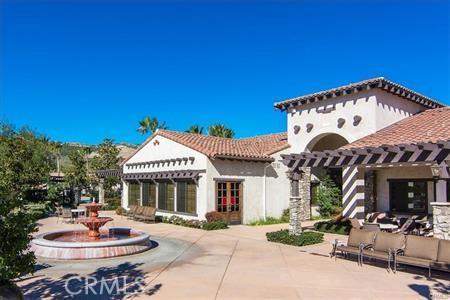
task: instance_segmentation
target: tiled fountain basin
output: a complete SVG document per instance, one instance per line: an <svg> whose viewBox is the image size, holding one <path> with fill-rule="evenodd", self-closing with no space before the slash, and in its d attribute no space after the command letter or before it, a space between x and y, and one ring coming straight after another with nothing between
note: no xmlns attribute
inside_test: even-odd
<svg viewBox="0 0 450 300"><path fill-rule="evenodd" d="M45 233L39 235L34 238L31 244L31 250L38 256L51 259L72 260L92 259L107 258L128 255L139 253L150 249L152 245L148 234L144 232L140 231L131 230L130 235L124 236L123 235L109 236L107 232L101 232L102 236L100 240L94 240L87 238L87 230L60 230Z"/></svg>

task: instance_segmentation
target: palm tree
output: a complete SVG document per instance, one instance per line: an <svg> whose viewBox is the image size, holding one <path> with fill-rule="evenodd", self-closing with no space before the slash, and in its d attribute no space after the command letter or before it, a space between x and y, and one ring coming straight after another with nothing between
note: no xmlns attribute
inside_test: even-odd
<svg viewBox="0 0 450 300"><path fill-rule="evenodd" d="M186 131L186 132L196 134L203 134L204 128L197 124L190 126Z"/></svg>
<svg viewBox="0 0 450 300"><path fill-rule="evenodd" d="M222 124L215 124L208 127L208 135L213 136L228 138L233 138L234 136L234 131L231 129L227 128Z"/></svg>
<svg viewBox="0 0 450 300"><path fill-rule="evenodd" d="M156 117L152 118L148 116L146 116L140 121L139 122L139 126L137 130L139 132L142 134L145 134L149 132L153 133L158 129L165 129L169 128L167 127L165 122L160 123L158 119Z"/></svg>

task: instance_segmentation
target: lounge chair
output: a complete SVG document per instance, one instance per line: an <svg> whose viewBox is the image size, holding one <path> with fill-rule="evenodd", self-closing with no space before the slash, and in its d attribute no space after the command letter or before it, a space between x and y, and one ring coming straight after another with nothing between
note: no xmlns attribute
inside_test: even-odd
<svg viewBox="0 0 450 300"><path fill-rule="evenodd" d="M139 206L135 205L131 205L130 204L129 209L125 214L128 218L132 218L135 214L137 209L138 209Z"/></svg>
<svg viewBox="0 0 450 300"><path fill-rule="evenodd" d="M355 218L351 218L348 220L350 220L352 227L353 228L357 229L361 229L362 227L362 226L359 220Z"/></svg>
<svg viewBox="0 0 450 300"><path fill-rule="evenodd" d="M137 207L134 212L134 213L129 215L128 219L135 219L136 217L137 216L142 214L145 208L146 207L141 206L137 206Z"/></svg>
<svg viewBox="0 0 450 300"><path fill-rule="evenodd" d="M401 234L394 234L380 231L376 234L374 243L372 247L367 247L361 251L360 263L362 266L365 257L385 261L389 264L387 266L390 271L391 267L391 262L393 262L394 258L393 250L402 249L404 245L405 241L405 236Z"/></svg>
<svg viewBox="0 0 450 300"><path fill-rule="evenodd" d="M414 266L428 268L429 273L429 277L431 277L431 267L433 263L437 262L439 244L440 240L435 238L418 236L410 235L406 235L406 241L404 250L400 249L396 249L394 257L394 272L397 268L397 264L411 265ZM443 245L443 249L450 249L446 247L447 245ZM442 258L446 258L446 254L442 254Z"/></svg>
<svg viewBox="0 0 450 300"><path fill-rule="evenodd" d="M362 229L369 231L377 232L381 230L380 227L380 225L376 223L364 223Z"/></svg>
<svg viewBox="0 0 450 300"><path fill-rule="evenodd" d="M447 272L450 272L450 241L448 240L439 240L439 245L438 250L437 261L432 263L431 264L431 269L439 270Z"/></svg>
<svg viewBox="0 0 450 300"><path fill-rule="evenodd" d="M151 221L155 222L155 220L156 208L152 207L145 207L143 212L142 213L142 214L136 216L135 219L141 221L147 221L145 222Z"/></svg>
<svg viewBox="0 0 450 300"><path fill-rule="evenodd" d="M362 250L373 245L374 240L376 232L372 231L363 230L357 229L351 229L348 240L346 245L341 245L338 240L335 240L331 254L331 256L337 257L336 253L339 251L346 256L349 254L356 255L358 258L358 264L362 264L360 260Z"/></svg>

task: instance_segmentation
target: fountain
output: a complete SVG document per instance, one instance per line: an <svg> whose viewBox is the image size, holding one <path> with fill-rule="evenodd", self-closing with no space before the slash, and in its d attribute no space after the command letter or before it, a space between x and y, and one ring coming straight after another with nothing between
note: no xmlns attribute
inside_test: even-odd
<svg viewBox="0 0 450 300"><path fill-rule="evenodd" d="M100 239L100 233L99 229L108 222L112 221L113 219L109 217L98 217L98 210L104 205L96 203L91 203L86 205L85 204L87 216L89 217L78 219L77 218L77 222L83 225L89 229L88 234L89 237L95 239Z"/></svg>
<svg viewBox="0 0 450 300"><path fill-rule="evenodd" d="M77 259L85 259L104 258L127 255L143 252L151 248L150 236L145 232L133 230L129 228L111 228L107 231L101 230L104 225L114 219L107 217L99 217L98 212L103 204L93 203L85 205L87 217L76 219L76 223L84 225L89 230L62 230L45 233L39 235L34 238L31 244L31 249L35 252L36 256L53 259L66 259L70 260Z"/></svg>

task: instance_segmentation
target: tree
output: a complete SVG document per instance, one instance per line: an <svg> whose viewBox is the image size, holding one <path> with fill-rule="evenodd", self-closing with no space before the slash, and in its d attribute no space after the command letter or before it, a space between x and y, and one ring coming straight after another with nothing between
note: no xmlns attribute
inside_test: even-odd
<svg viewBox="0 0 450 300"><path fill-rule="evenodd" d="M317 189L315 197L316 202L319 207L319 212L321 216L327 217L333 214L336 208L340 206L341 192L339 188L327 173L320 176L320 183Z"/></svg>
<svg viewBox="0 0 450 300"><path fill-rule="evenodd" d="M89 166L88 164L89 160L88 155L93 151L87 147L72 150L69 154L70 166L68 166L64 172L65 174L65 180L68 185L74 188L77 188L79 193L82 188L86 188L90 186L92 179L89 172Z"/></svg>
<svg viewBox="0 0 450 300"><path fill-rule="evenodd" d="M40 185L48 183L49 173L55 165L51 146L47 138L36 134L28 129L23 129L18 132L11 126L3 124L0 127L0 235L1 239L0 246L0 287L10 284L11 280L23 274L32 272L35 261L34 253L29 250L29 244L32 239L32 233L36 231L36 224L30 213L25 209L26 195L33 189Z"/></svg>
<svg viewBox="0 0 450 300"><path fill-rule="evenodd" d="M119 156L120 151L118 147L114 144L113 140L109 139L105 139L98 147L97 154L92 160L92 167L94 170L98 170L113 169L118 168L120 159ZM104 186L105 192L107 197L113 197L114 193L113 187L120 183L120 179L115 177L107 177L104 181ZM101 178L96 178L97 183Z"/></svg>
<svg viewBox="0 0 450 300"><path fill-rule="evenodd" d="M233 138L234 136L234 131L231 129L227 128L222 124L216 124L208 127L208 133L210 136L214 136L228 138Z"/></svg>
<svg viewBox="0 0 450 300"><path fill-rule="evenodd" d="M160 123L160 122L156 117L152 118L148 116L146 116L140 121L139 122L139 126L137 130L138 132L142 134L153 133L158 129L166 129L169 127L167 127L165 122Z"/></svg>
<svg viewBox="0 0 450 300"><path fill-rule="evenodd" d="M201 126L197 124L190 126L186 131L186 132L196 134L203 134L204 128Z"/></svg>

